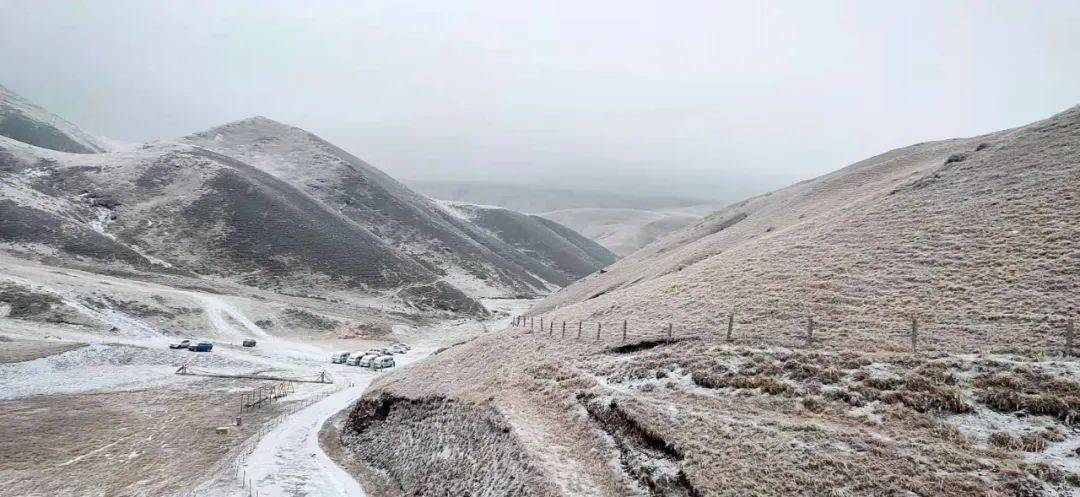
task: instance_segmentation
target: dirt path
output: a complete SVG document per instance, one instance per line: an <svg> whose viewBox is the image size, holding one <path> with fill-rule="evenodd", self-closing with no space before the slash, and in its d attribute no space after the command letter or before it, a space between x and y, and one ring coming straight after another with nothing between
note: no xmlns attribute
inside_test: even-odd
<svg viewBox="0 0 1080 497"><path fill-rule="evenodd" d="M377 373L368 373L354 378L353 385L339 390L319 401L289 416L261 439L242 467L252 487L258 491L258 495L270 497L287 496L364 496L364 492L356 480L334 463L318 446L318 432L325 421L360 397Z"/></svg>

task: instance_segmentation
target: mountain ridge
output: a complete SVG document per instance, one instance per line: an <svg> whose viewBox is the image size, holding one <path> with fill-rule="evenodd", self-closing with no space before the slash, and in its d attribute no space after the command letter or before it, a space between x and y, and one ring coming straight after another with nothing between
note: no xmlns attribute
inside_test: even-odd
<svg viewBox="0 0 1080 497"><path fill-rule="evenodd" d="M50 150L14 137L0 136L0 189L6 198L0 205L6 219L0 223L0 246L21 256L112 271L179 273L234 280L244 284L284 292L356 290L400 298L426 309L475 314L484 312L476 298L494 296L535 296L600 268L605 263L589 256L571 270L557 270L500 239L494 234L454 215L367 163L307 131L261 116L253 116L183 137L177 142L157 142L92 153ZM71 135L90 135L71 126Z"/></svg>

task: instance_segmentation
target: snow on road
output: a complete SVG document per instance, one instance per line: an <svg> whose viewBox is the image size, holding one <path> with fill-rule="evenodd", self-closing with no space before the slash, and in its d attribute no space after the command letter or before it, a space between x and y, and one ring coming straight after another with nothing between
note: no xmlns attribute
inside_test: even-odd
<svg viewBox="0 0 1080 497"><path fill-rule="evenodd" d="M243 465L244 473L260 497L323 496L365 496L363 489L355 479L329 458L319 445L318 434L325 422L360 398L373 380L383 373L355 367L347 376L338 371L333 373L335 384L349 385L288 416L261 439ZM436 348L432 345L420 345L404 355L395 357L399 367L430 355Z"/></svg>
<svg viewBox="0 0 1080 497"><path fill-rule="evenodd" d="M243 472L260 497L328 496L365 496L359 483L328 456L319 445L319 432L326 421L359 399L370 384L381 373L355 367L347 379L339 372L334 373L336 384L349 384L319 401L288 416L261 439L243 465ZM413 350L396 358L399 368L426 357L439 348L439 342L429 338L440 334L431 329L420 335L427 338L413 343ZM490 308L508 311L512 314L525 308L529 301L511 300L492 300L484 303ZM494 322L484 323L464 321L450 327L499 328L508 325L510 317ZM420 330L398 330L397 335L409 335ZM446 334L450 330L439 330Z"/></svg>
<svg viewBox="0 0 1080 497"><path fill-rule="evenodd" d="M261 439L243 466L247 477L260 496L281 497L305 495L310 496L361 496L365 495L359 483L330 459L319 446L318 434L323 424L331 417L359 398L377 373L370 372L362 375L356 375L353 385L339 390L317 402L287 417Z"/></svg>

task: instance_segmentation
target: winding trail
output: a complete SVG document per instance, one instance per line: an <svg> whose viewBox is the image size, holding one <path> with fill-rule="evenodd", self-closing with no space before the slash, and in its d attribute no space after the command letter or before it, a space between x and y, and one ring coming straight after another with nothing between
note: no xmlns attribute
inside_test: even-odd
<svg viewBox="0 0 1080 497"><path fill-rule="evenodd" d="M361 368L350 368L348 375L338 371L331 372L336 385L349 385L335 391L324 398L288 416L261 439L242 466L247 477L260 497L321 497L362 496L366 495L359 483L328 456L319 445L319 433L325 422L360 398L374 379L383 373ZM395 357L399 367L412 363L433 353L438 348L429 343L420 343L406 354Z"/></svg>
<svg viewBox="0 0 1080 497"><path fill-rule="evenodd" d="M331 460L319 446L318 434L324 422L359 398L377 374L369 373L355 379L353 385L337 391L317 402L289 416L261 439L243 467L259 496L274 497L299 496L365 496L363 489L355 479Z"/></svg>
<svg viewBox="0 0 1080 497"><path fill-rule="evenodd" d="M360 368L345 367L331 372L336 385L349 385L332 392L324 398L288 416L259 440L253 452L242 464L243 471L259 497L350 497L366 495L359 483L324 452L319 443L319 433L325 422L360 398L373 380L383 373ZM446 340L432 340L449 330L425 330L416 332L417 341L411 343L412 350L396 358L399 367L418 361L434 353ZM463 322L453 327L474 326L473 336L495 327L508 325L510 317L496 321L481 321ZM523 309L526 304L522 301L488 302L489 308L507 310L512 314Z"/></svg>

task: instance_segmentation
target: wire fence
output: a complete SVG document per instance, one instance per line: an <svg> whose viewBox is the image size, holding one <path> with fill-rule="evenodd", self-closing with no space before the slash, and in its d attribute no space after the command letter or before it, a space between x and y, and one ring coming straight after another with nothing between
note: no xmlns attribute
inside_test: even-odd
<svg viewBox="0 0 1080 497"><path fill-rule="evenodd" d="M355 386L354 382L348 380L345 384L331 390L318 393L295 403L293 408L278 414L269 420L265 422L242 442L231 450L225 459L236 479L237 488L243 493L235 494L246 497L259 497L257 483L252 476L247 474L247 462L261 441L289 417L321 401L327 397L340 391L344 388ZM197 497L203 494L212 494L215 492L209 491L204 492L194 489L183 494L183 497ZM240 412L250 412L254 407L242 408ZM245 398L250 399L255 398L246 393ZM264 387L262 393L267 392ZM241 420L238 415L237 420Z"/></svg>
<svg viewBox="0 0 1080 497"><path fill-rule="evenodd" d="M930 323L915 317L885 322L866 319L843 322L836 320L819 320L812 315L800 320L782 319L738 320L735 313L727 313L707 324L681 325L675 322L647 325L636 324L629 319L600 321L566 320L551 314L514 316L509 329L551 340L569 340L587 343L615 344L645 341L675 341L691 338L716 340L730 343L768 346L809 347L837 344L862 350L907 351L914 353L925 351L954 350L995 341L1016 348L1028 347L1040 354L1069 357L1076 355L1074 318L1041 321L1038 337L1027 332L1026 343L1011 343L995 333L1003 329L1003 325L985 322L965 321L960 319ZM1013 325L1010 330L1022 330L1021 326Z"/></svg>

